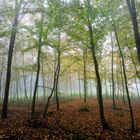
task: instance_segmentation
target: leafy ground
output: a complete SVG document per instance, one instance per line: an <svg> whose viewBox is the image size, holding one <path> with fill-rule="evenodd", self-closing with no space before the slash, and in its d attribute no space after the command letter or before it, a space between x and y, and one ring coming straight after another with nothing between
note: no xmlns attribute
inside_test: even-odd
<svg viewBox="0 0 140 140"><path fill-rule="evenodd" d="M111 108L112 102L111 100L104 100L105 108L105 115L110 126L112 130L102 130L99 119L99 111L97 101L93 99L87 101L86 107L84 107L83 101L79 99L76 99L69 102L65 102L61 103L61 109L59 112L55 110L55 105L52 105L49 110L48 117L45 119L42 118L42 114L44 109L44 104L38 104L37 111L37 115L36 119L30 120L30 108L26 106L27 107L19 106L9 106L9 115L7 119L0 120L0 140L6 139L11 140L23 140L21 139L30 140L72 140L70 139L77 140L92 140L96 139L107 140L132 140L130 139L139 140L140 138L140 130L139 132L140 124L140 111L139 109L140 105L139 101L133 103L135 122L138 131L132 134L129 130L130 126L130 122L128 106L124 106L120 100L116 102L118 109L114 110Z"/></svg>

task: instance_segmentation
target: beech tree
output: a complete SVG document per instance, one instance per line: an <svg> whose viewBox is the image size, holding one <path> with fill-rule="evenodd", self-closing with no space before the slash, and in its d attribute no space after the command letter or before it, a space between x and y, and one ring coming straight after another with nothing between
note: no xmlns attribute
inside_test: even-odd
<svg viewBox="0 0 140 140"><path fill-rule="evenodd" d="M15 2L15 15L14 20L12 26L11 34L10 38L9 47L8 57L7 66L6 79L5 90L3 104L2 113L1 117L4 118L8 117L7 116L8 98L9 96L10 78L11 80L11 67L12 63L13 51L15 43L17 31L17 27L19 23L18 18L19 20L19 14L22 2L22 0L19 1L17 0Z"/></svg>
<svg viewBox="0 0 140 140"><path fill-rule="evenodd" d="M137 50L138 58L140 64L140 37L138 25L137 14L135 3L135 1L133 0L126 0L130 15L133 27L135 42Z"/></svg>

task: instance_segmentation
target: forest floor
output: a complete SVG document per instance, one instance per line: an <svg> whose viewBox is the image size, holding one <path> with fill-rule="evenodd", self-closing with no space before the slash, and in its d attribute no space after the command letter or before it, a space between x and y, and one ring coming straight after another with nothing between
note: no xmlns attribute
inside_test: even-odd
<svg viewBox="0 0 140 140"><path fill-rule="evenodd" d="M105 116L108 123L111 129L109 130L103 130L100 124L99 115L99 109L97 101L98 100L92 99L87 100L87 104L88 108L80 108L84 107L83 100L76 99L66 102L62 102L60 106L60 111L56 111L56 105L50 105L49 112L45 120L42 116L44 109L45 104L38 104L36 109L37 115L36 119L30 120L30 108L26 106L17 105L19 106L11 105L9 106L8 117L7 119L0 119L0 140L25 140L73 140L118 140L140 140L140 131L135 132L133 133L129 130L130 126L130 116L129 112L128 105L123 105L122 101L116 101L116 106L117 104L118 109L112 109L112 101L105 99L104 103L105 111ZM135 120L135 124L138 129L140 128L140 101L136 101L132 104L133 106L134 116Z"/></svg>

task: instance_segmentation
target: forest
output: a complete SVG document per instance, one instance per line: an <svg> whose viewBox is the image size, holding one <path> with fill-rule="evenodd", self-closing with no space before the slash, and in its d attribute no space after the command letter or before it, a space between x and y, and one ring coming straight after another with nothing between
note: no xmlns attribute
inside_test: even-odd
<svg viewBox="0 0 140 140"><path fill-rule="evenodd" d="M139 31L140 25L140 0L0 0L0 140L140 140L140 46L140 35Z"/></svg>

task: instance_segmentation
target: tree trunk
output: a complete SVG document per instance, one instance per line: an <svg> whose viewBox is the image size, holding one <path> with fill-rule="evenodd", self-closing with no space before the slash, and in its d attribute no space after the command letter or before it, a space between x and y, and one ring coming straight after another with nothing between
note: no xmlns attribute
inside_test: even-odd
<svg viewBox="0 0 140 140"><path fill-rule="evenodd" d="M138 23L136 9L134 0L129 1L131 0L126 0L129 11L131 18L133 27L135 42L137 50L137 51L139 62L140 64L140 37Z"/></svg>
<svg viewBox="0 0 140 140"><path fill-rule="evenodd" d="M54 94L56 99L57 111L59 111L59 107L60 109L59 104L58 89L59 75L60 77L59 73L60 75L60 64L61 58L60 43L60 38L61 34L60 33L60 29L59 32L59 38L58 36L59 40L58 38L59 42L59 43L57 47L58 47L57 50L57 65L55 70L55 65L54 68L54 79L53 86L50 96L48 98L46 106L44 112L43 117L45 118L49 105L50 100L54 92L56 93ZM55 56L56 58L56 55ZM56 63L55 64L56 66Z"/></svg>
<svg viewBox="0 0 140 140"><path fill-rule="evenodd" d="M16 12L14 20L12 27L11 35L10 40L9 47L8 58L7 67L6 78L5 91L3 104L2 109L2 113L1 118L6 118L7 116L8 104L9 90L10 86L11 72L12 61L13 55L13 50L15 43L17 31L18 21L19 13L21 5L21 2L18 3L16 0L16 3L15 8Z"/></svg>
<svg viewBox="0 0 140 140"><path fill-rule="evenodd" d="M122 94L123 98L123 104L125 105L126 104L125 99L125 95L124 82L122 69L121 62L121 58L120 60L120 70L121 78L122 90L123 94L122 92L123 96Z"/></svg>
<svg viewBox="0 0 140 140"><path fill-rule="evenodd" d="M44 68L43 57L42 59L42 76L43 88L43 95L44 101L46 98L46 94L45 81Z"/></svg>
<svg viewBox="0 0 140 140"><path fill-rule="evenodd" d="M111 72L112 76L112 97L113 105L113 109L116 109L115 96L115 90L114 77L114 47L112 33L111 35L111 39L112 53L112 59L111 70L112 74Z"/></svg>
<svg viewBox="0 0 140 140"><path fill-rule="evenodd" d="M132 109L130 97L129 93L127 80L125 66L124 58L122 52L119 41L117 32L116 27L114 23L112 23L113 28L114 30L117 43L120 54L122 65L124 78L126 93L127 93L127 97L129 105L130 112L131 122L131 128L133 132L135 128L134 123L133 110Z"/></svg>
<svg viewBox="0 0 140 140"><path fill-rule="evenodd" d="M38 49L37 64L37 72L36 77L34 90L32 104L31 113L31 117L34 117L35 115L35 110L36 98L37 94L38 84L40 72L40 65L41 67L40 62L41 51L42 43L42 32L43 28L42 30L43 27L41 27L41 31L39 37L39 44ZM42 12L41 21L43 25L43 14ZM43 26L42 24L41 26Z"/></svg>
<svg viewBox="0 0 140 140"><path fill-rule="evenodd" d="M57 107L57 111L59 111L59 103L58 90L58 84L59 80L60 68L61 55L60 48L60 40L61 34L59 29L59 34L58 38L59 42L57 50L57 55L58 57L57 62L58 60L57 65L56 81L55 89L56 95L56 99Z"/></svg>
<svg viewBox="0 0 140 140"><path fill-rule="evenodd" d="M109 127L105 119L104 114L103 100L102 95L102 88L99 72L98 65L95 53L95 48L93 38L93 33L91 24L89 24L88 27L90 36L91 50L94 63L96 76L97 84L97 90L98 100L100 112L100 117L101 123L103 127L103 129L109 129Z"/></svg>
<svg viewBox="0 0 140 140"><path fill-rule="evenodd" d="M17 102L19 99L19 87L18 78L16 78L16 92Z"/></svg>
<svg viewBox="0 0 140 140"><path fill-rule="evenodd" d="M105 66L105 84L106 96L107 100L108 98L108 90L107 77L107 71Z"/></svg>
<svg viewBox="0 0 140 140"><path fill-rule="evenodd" d="M84 49L83 56L83 62L84 64L83 68L84 82L84 101L86 104L87 98L87 81L86 72L87 74L86 69L86 61L87 57L86 59L87 55L87 51L85 47Z"/></svg>
<svg viewBox="0 0 140 140"><path fill-rule="evenodd" d="M31 76L30 89L30 101L32 98L32 91L33 79L34 71L33 73L33 68L31 68ZM32 66L33 64L33 55L34 55L32 51Z"/></svg>
<svg viewBox="0 0 140 140"><path fill-rule="evenodd" d="M133 57L133 55L127 41L128 40L126 36L126 44L128 48L132 62L134 66L136 73L136 74L138 77L140 81L140 76L138 72L137 67L135 61Z"/></svg>
<svg viewBox="0 0 140 140"><path fill-rule="evenodd" d="M27 90L26 79L26 75L23 67L23 77L24 89L24 99L27 100L28 100ZM24 52L23 55L23 66L25 66L24 57Z"/></svg>
<svg viewBox="0 0 140 140"><path fill-rule="evenodd" d="M33 72L31 72L30 77L31 75L31 78L30 81L31 79L30 84L30 101L32 97L32 88L33 76Z"/></svg>
<svg viewBox="0 0 140 140"><path fill-rule="evenodd" d="M2 64L0 72L0 100L2 100L2 95L3 97L2 92L2 91L3 87L2 89L3 85L3 77L4 73L3 75L4 68L3 70L4 64L4 56L3 56L1 64ZM4 53L4 52L3 51L3 53Z"/></svg>
<svg viewBox="0 0 140 140"><path fill-rule="evenodd" d="M116 86L117 90L116 99L119 100L120 89L119 82L119 68L117 68L116 71Z"/></svg>
<svg viewBox="0 0 140 140"><path fill-rule="evenodd" d="M56 87L55 88L56 84L57 80L56 81L58 69L59 66L57 64L57 67L55 71L54 76L53 87L51 93L48 98L47 103L45 107L44 114L43 113L43 117L44 119L47 113L50 101L51 98L54 92Z"/></svg>
<svg viewBox="0 0 140 140"><path fill-rule="evenodd" d="M81 85L80 74L79 63L78 64L78 82L79 92L79 96L81 99Z"/></svg>
<svg viewBox="0 0 140 140"><path fill-rule="evenodd" d="M38 56L37 59L37 73L36 77L34 90L32 103L31 116L34 117L35 113L35 108L36 98L38 85L40 70L40 61L41 47L41 37L39 40Z"/></svg>
<svg viewBox="0 0 140 140"><path fill-rule="evenodd" d="M94 40L93 35L92 24L90 20L90 11L88 11L88 18L87 16L88 20L88 27L90 38L90 42L92 55L94 63L96 77L97 83L97 91L98 99L100 114L100 118L103 129L109 129L109 127L105 119L104 112L103 102L102 93L102 88L100 76L98 66L97 60L95 52ZM92 9L91 8L90 2L91 1L87 0L88 6L88 10Z"/></svg>

